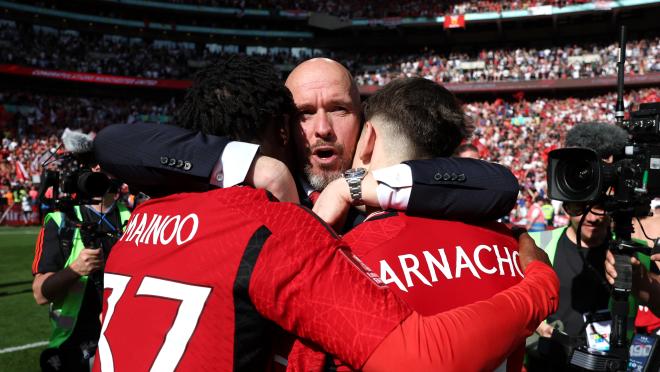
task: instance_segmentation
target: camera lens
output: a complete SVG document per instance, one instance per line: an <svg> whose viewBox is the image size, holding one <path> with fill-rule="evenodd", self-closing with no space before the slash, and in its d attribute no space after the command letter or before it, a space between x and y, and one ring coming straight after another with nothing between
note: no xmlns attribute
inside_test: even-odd
<svg viewBox="0 0 660 372"><path fill-rule="evenodd" d="M78 178L78 189L82 192L88 195L93 197L102 196L108 189L110 185L110 181L108 177L103 173L87 171L83 171Z"/></svg>
<svg viewBox="0 0 660 372"><path fill-rule="evenodd" d="M578 159L573 161L565 161L562 167L558 167L558 175L559 185L564 193L572 196L577 199L590 193L596 182L595 175L592 162L582 159Z"/></svg>

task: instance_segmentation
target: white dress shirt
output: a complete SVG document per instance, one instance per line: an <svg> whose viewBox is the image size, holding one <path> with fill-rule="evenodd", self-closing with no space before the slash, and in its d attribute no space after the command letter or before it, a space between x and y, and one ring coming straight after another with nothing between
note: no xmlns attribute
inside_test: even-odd
<svg viewBox="0 0 660 372"><path fill-rule="evenodd" d="M213 170L211 174L210 183L220 187L230 187L243 182L257 153L259 146L254 144L234 141L227 144ZM385 210L390 209L403 210L407 208L410 197L412 185L412 175L410 167L405 164L400 164L375 170L372 174L378 183L377 190L377 196L381 209Z"/></svg>

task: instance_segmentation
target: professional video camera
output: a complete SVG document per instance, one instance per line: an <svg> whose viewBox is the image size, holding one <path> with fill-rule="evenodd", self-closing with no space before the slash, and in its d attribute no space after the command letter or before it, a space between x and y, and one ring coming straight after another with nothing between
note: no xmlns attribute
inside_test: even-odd
<svg viewBox="0 0 660 372"><path fill-rule="evenodd" d="M106 175L100 172L95 172L91 169L94 165L91 137L82 133L72 131L67 128L62 137L63 144L66 152L59 156L52 154L43 164L44 170L41 177L41 182L39 190L39 199L42 203L47 204L53 209L69 209L74 205L90 204L94 198L102 197L111 187L112 183ZM46 198L46 191L52 187L52 198Z"/></svg>
<svg viewBox="0 0 660 372"><path fill-rule="evenodd" d="M39 200L43 203L49 205L52 210L62 212L64 219L60 227L58 235L62 251L69 252L73 244L76 229L80 230L80 236L86 247L102 247L102 239L111 238L118 239L121 233L121 229L112 232L102 231L100 223L88 222L76 215L73 206L80 205L99 204L106 193L116 191L119 187L103 173L91 170L96 164L93 155L93 139L88 135L78 132L72 131L66 128L62 136L62 143L66 152L56 157L57 150L49 156L43 163L44 170L41 177L41 182L39 190ZM103 292L103 274L101 269L89 275L89 279L94 285L101 299ZM52 187L52 197L46 198L46 191ZM104 260L110 251L104 250ZM67 257L68 253L63 255Z"/></svg>
<svg viewBox="0 0 660 372"><path fill-rule="evenodd" d="M621 27L621 36L618 66L618 93L615 116L619 126L627 130L630 138L610 164L606 163L595 150L584 148L565 148L550 152L548 160L548 194L550 198L562 201L573 208L576 215L583 214L577 232L578 247L581 247L580 230L584 218L596 204L614 219L614 238L609 247L615 258L615 267L618 275L612 288L612 323L608 352L594 350L558 331L553 332L552 340L563 346L571 366L592 371L625 371L632 369L642 371L656 371L659 356L655 352L660 341L652 335L642 339L636 335L631 349L627 337L627 325L629 306L628 300L632 287L632 266L629 258L637 252L650 254L652 249L633 241L630 237L633 231L632 218L649 216L651 199L660 196L660 103L641 104L638 111L630 113L629 120L624 121L623 89L623 78L625 55L625 27ZM646 352L643 364L639 363L640 350ZM659 248L656 240L655 254Z"/></svg>
<svg viewBox="0 0 660 372"><path fill-rule="evenodd" d="M612 163L605 163L595 150L584 148L568 148L551 151L549 155L548 180L548 193L551 198L567 202L582 203L602 202L605 210L614 210L624 204L631 204L646 208L652 199L660 195L660 103L641 104L639 110L630 114L630 119L624 122L622 127L630 133L630 141ZM649 209L638 209L634 216L646 216ZM616 195L608 195L607 191L613 187Z"/></svg>

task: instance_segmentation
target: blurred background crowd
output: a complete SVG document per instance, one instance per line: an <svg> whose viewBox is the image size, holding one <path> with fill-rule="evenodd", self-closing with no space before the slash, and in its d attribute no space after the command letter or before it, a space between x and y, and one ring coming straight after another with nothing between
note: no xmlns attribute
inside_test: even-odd
<svg viewBox="0 0 660 372"><path fill-rule="evenodd" d="M403 17L434 16L448 14L455 14L485 12L499 12L507 10L517 10L546 5L553 5L559 7L590 2L590 0L557 0L503 1L481 0L419 1L421 0L403 1L389 0L370 3L352 0L325 1L313 0L271 0L267 1L247 0L213 0L209 1L201 0L168 0L174 3L183 3L210 6L236 7L241 9L250 8L307 11L332 14L336 16L352 18Z"/></svg>
<svg viewBox="0 0 660 372"><path fill-rule="evenodd" d="M543 197L547 194L546 169L547 155L549 151L559 148L567 131L579 122L614 122L615 93L610 93L589 98L550 99L541 97L528 99L521 95L515 100L472 101L464 103L464 109L475 125L476 129L470 142L478 149L480 158L502 164L510 168L518 178L522 190L517 208L511 213L511 222L524 225L528 208L538 196ZM66 127L93 134L109 124L144 122L165 124L171 121L177 104L174 99L164 102L147 102L143 100L129 100L36 95L26 92L0 92L0 129L3 133L2 148L0 152L0 183L3 196L10 191L15 194L8 198L10 203L20 200L19 194L25 194L38 184L43 162L49 154L56 151L60 143L59 138ZM634 109L641 103L658 101L660 97L660 88L647 88L628 92L624 101L628 110Z"/></svg>
<svg viewBox="0 0 660 372"><path fill-rule="evenodd" d="M441 83L458 93L476 129L470 143L475 146L480 158L510 166L522 186L519 203L509 218L512 223L526 225L526 214L535 199L547 196L545 168L548 152L560 146L567 131L579 122L613 122L615 97L612 83L617 71L618 45L613 33L602 33L619 13L608 10L613 4L580 0L545 0L497 1L481 0L360 2L351 0L322 1L310 0L272 0L264 2L251 0L168 0L168 6L184 7L171 12L149 6L113 6L113 2L67 3L48 1L27 1L31 9L6 8L0 20L0 71L4 65L8 84L0 85L0 130L3 135L0 157L0 188L5 206L28 198L35 212L39 209L31 191L40 183L41 163L59 147L61 132L67 127L93 134L105 126L118 123L170 123L184 89L197 70L217 59L239 54L260 55L277 67L284 77L298 62L320 55L342 61L352 72L364 97L396 78L418 76ZM638 32L633 31L627 43L626 78L643 78L643 84L627 89L625 100L626 112L637 109L640 103L657 101L660 90L656 75L660 73L660 34L640 23ZM54 80L22 80L11 72L17 68L88 74L92 76L140 78L153 82L170 81L181 84L174 90L83 84ZM313 26L311 12L348 19L375 18L386 20L414 17L435 23L433 17L472 14L457 30L448 30L433 37L439 25L422 22L417 28L399 23L368 23L366 27L331 32ZM226 37L221 33L201 36L178 30L184 24L208 28L228 27ZM592 6L592 13L564 19L550 12L570 12L582 6ZM586 82L563 92L549 86L571 81ZM629 17L643 17L646 8L631 8ZM525 11L505 23L507 11ZM474 16L498 15L472 24ZM123 28L126 22L137 22L141 28ZM490 90L504 83L510 84L506 90ZM309 32L313 37L307 41L299 32ZM269 36L270 31L282 33L277 38ZM288 40L287 29L297 33ZM556 216L561 220L561 210L556 206ZM267 10L264 15L249 10ZM579 36L562 37L564 33ZM244 32L254 36L230 33Z"/></svg>
<svg viewBox="0 0 660 372"><path fill-rule="evenodd" d="M457 82L525 81L547 79L575 79L616 75L617 44L574 44L541 48L475 49L469 52L446 52L430 50L414 54L386 53L352 53L317 50L300 51L289 48L256 49L243 51L220 48L216 44L196 45L191 43L156 40L147 41L141 38L128 38L116 35L82 35L74 30L61 30L48 27L22 26L7 22L0 24L0 45L23 45L19 48L0 48L0 63L15 64L41 68L138 77L168 79L190 79L195 71L213 59L224 58L237 53L258 54L284 69L289 69L304 60L317 55L329 56L342 61L351 69L359 84L381 86L398 77L422 76L440 83ZM660 71L660 37L630 41L627 45L626 73L640 75Z"/></svg>

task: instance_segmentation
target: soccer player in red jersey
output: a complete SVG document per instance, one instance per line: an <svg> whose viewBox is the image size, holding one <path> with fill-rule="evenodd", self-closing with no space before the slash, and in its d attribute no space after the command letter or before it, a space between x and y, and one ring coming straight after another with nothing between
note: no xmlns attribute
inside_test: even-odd
<svg viewBox="0 0 660 372"><path fill-rule="evenodd" d="M105 268L103 324L94 370L220 370L264 370L271 352L270 334L276 325L322 348L357 370L473 370L495 367L504 356L556 307L557 281L544 253L534 248L520 252L525 278L521 283L484 301L428 317L413 311L352 254L347 245L311 212L294 204L271 201L267 192L242 186L201 193L176 194L144 203L136 209L121 240L116 244ZM261 142L278 138L262 150L275 157L285 152L289 121L293 113L291 96L279 82L273 67L250 58L237 57L210 67L198 74L177 118L179 125L208 133ZM489 338L479 339L482 333L500 335L497 344Z"/></svg>
<svg viewBox="0 0 660 372"><path fill-rule="evenodd" d="M495 222L475 224L409 216L399 212L368 209L372 214L362 223L343 237L356 255L417 312L423 315L431 315L488 298L520 282L523 274L518 262L518 242L507 227ZM422 78L405 78L393 81L370 97L364 104L365 125L358 143L353 166L373 171L411 160L450 156L472 129L454 95L440 85ZM355 203L349 196L346 180L340 179L333 182L324 190L314 209L324 216L325 209L344 209ZM504 363L507 371L521 371L525 345L521 342L518 349ZM446 181L452 181L465 175L448 173ZM299 361L290 360L294 366Z"/></svg>

